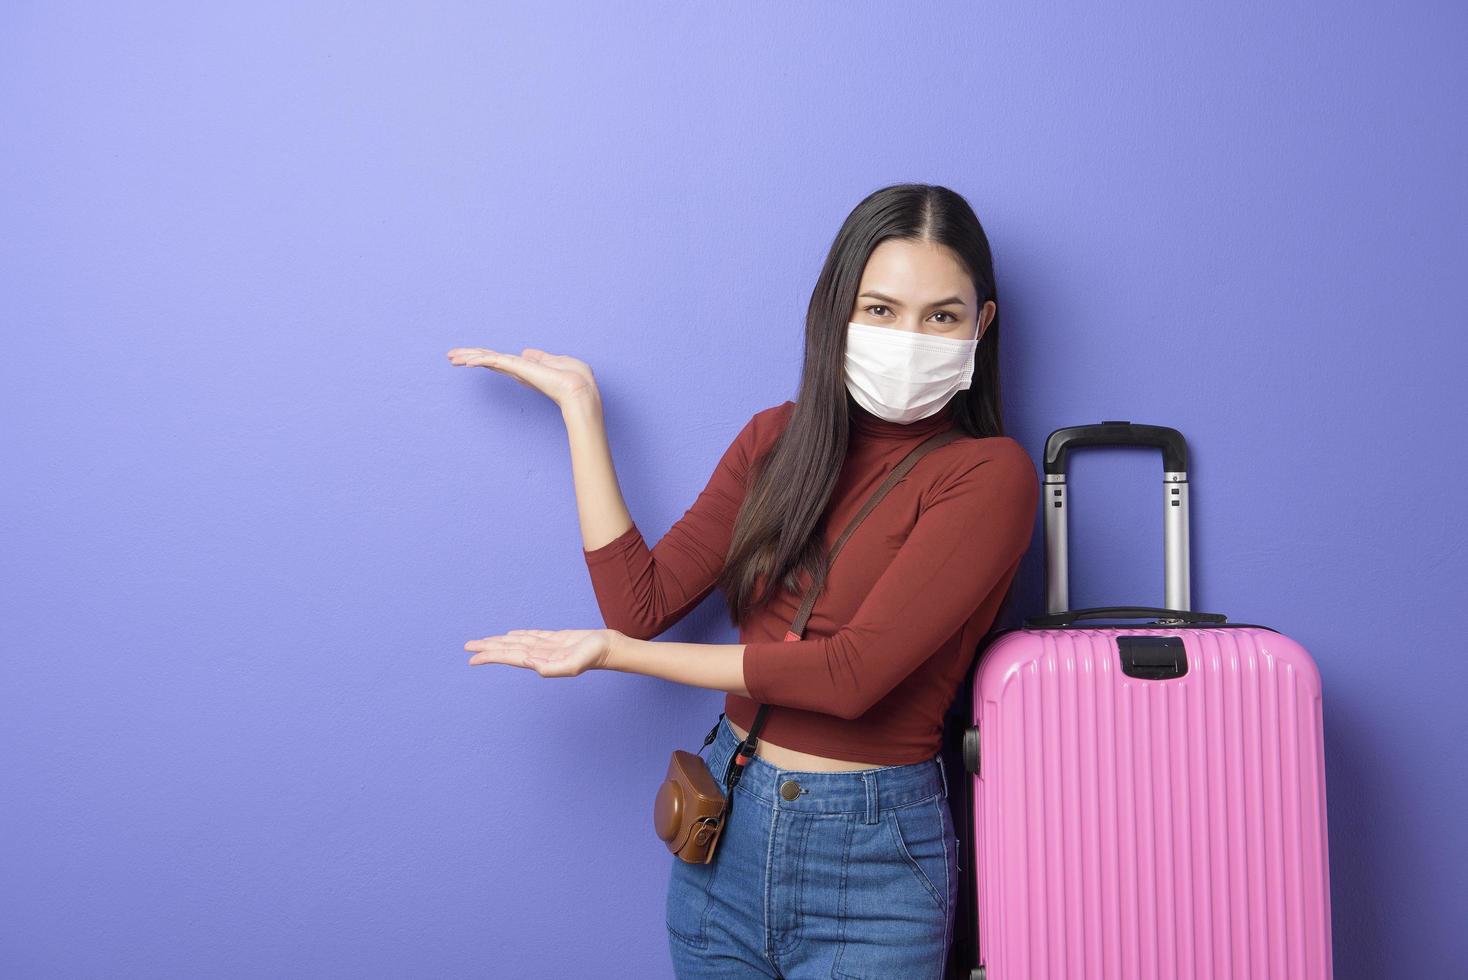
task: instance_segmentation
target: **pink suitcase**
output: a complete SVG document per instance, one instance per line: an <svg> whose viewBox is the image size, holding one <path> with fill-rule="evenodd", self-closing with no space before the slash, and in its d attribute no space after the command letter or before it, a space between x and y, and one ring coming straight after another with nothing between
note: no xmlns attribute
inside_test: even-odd
<svg viewBox="0 0 1468 980"><path fill-rule="evenodd" d="M1111 421L1055 430L1045 442L1044 502L1048 614L986 636L949 724L971 791L954 800L964 880L949 976L983 980L1320 980L1332 977L1321 695L1319 670L1305 649L1276 630L1190 610L1187 450L1182 436L1172 428ZM1097 445L1142 445L1163 452L1165 607L1114 607L1068 611L1066 468L1069 449ZM1078 622L1093 619L1151 619L1136 625Z"/></svg>

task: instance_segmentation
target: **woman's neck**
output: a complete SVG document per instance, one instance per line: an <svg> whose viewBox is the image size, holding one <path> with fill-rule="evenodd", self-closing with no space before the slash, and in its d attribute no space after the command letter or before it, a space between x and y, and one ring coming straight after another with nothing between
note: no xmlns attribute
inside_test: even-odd
<svg viewBox="0 0 1468 980"><path fill-rule="evenodd" d="M907 423L894 422L871 413L858 404L848 393L847 398L851 433L854 438L903 441L918 440L950 427L954 424L951 414L951 401L930 416Z"/></svg>

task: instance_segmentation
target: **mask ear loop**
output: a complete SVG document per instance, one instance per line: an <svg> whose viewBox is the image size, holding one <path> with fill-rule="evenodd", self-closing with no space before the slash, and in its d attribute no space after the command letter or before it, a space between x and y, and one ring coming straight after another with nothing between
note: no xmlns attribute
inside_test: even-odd
<svg viewBox="0 0 1468 980"><path fill-rule="evenodd" d="M992 317L989 324L984 326L982 330L977 331L973 339L977 342L981 342L984 336L988 331L988 327L993 325ZM982 323L982 311L985 304L980 304L980 314L976 321L976 328ZM997 307L995 316L997 317Z"/></svg>

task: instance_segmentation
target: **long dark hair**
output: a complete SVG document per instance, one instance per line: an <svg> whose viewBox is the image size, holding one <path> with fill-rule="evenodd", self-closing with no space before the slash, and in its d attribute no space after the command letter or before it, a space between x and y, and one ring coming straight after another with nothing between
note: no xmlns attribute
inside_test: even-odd
<svg viewBox="0 0 1468 980"><path fill-rule="evenodd" d="M725 596L731 620L736 626L775 592L775 583L796 592L803 572L807 583L825 572L821 522L847 452L851 401L844 382L846 330L869 256L882 241L893 239L947 245L972 277L979 309L993 299L997 311L977 347L971 387L955 393L943 409L966 434L977 437L1003 435L999 378L1000 317L990 244L976 215L963 196L945 187L923 184L898 184L875 191L857 205L837 232L811 296L806 317L804 362L795 407L787 426L762 459L752 461L751 481L735 523L727 559L717 584Z"/></svg>

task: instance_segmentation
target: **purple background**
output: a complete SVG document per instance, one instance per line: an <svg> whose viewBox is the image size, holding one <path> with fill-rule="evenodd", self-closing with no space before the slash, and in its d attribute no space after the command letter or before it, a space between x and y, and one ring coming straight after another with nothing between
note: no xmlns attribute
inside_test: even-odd
<svg viewBox="0 0 1468 980"><path fill-rule="evenodd" d="M582 559L564 430L552 403L502 375L447 366L450 346L542 347L587 359L601 379L622 489L651 541L680 516L749 414L794 395L805 306L825 251L847 211L877 186L910 179L952 185L976 207L997 251L1009 430L1037 457L1051 428L1114 417L1178 426L1193 447L1194 606L1287 631L1315 654L1324 677L1337 978L1460 976L1465 941L1463 526L1465 151L1461 4L1118 4L1095 9L980 6L589 4L7 4L0 16L0 451L0 644L0 974L26 976L668 976L662 897L670 857L651 831L650 804L672 747L694 748L720 709L721 694L613 672L552 681L512 667L466 667L465 640L512 629L600 626ZM1161 601L1157 455L1086 450L1073 466L1073 606ZM667 638L731 642L716 595ZM1039 609L1038 525L1017 605Z"/></svg>

